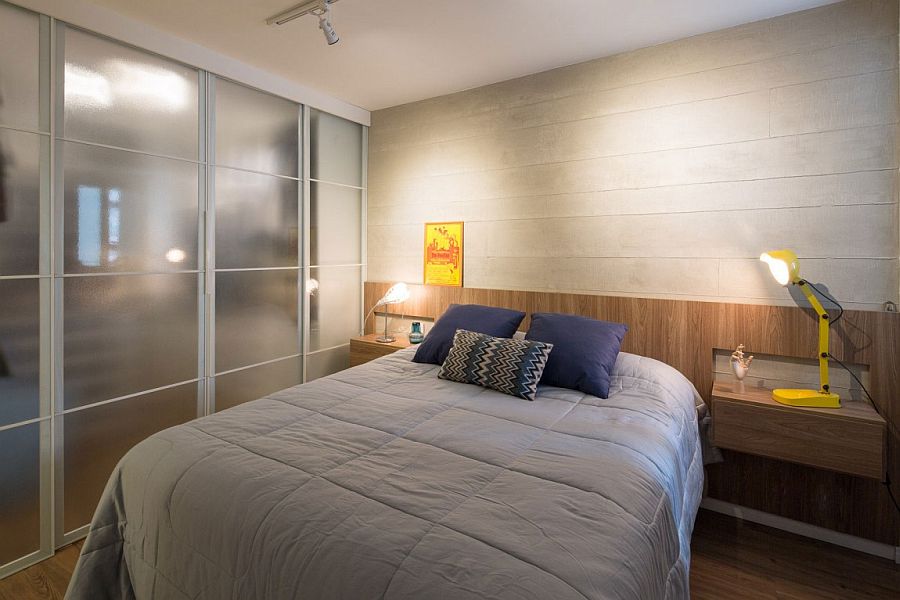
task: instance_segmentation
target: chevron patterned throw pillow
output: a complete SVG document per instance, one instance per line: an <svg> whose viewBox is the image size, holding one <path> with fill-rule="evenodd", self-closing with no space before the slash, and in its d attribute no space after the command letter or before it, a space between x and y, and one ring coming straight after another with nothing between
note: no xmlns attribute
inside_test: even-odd
<svg viewBox="0 0 900 600"><path fill-rule="evenodd" d="M438 374L439 378L465 383L474 384L528 400L534 401L537 386L553 346L549 343L495 337L460 329L455 332L452 347Z"/></svg>

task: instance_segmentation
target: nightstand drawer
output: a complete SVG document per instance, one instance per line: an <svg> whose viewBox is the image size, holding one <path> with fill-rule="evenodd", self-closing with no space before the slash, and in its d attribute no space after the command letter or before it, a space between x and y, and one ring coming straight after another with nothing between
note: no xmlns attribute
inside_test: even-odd
<svg viewBox="0 0 900 600"><path fill-rule="evenodd" d="M394 342L386 343L380 343L374 340L378 337L378 334L371 334L350 339L350 367L357 366L405 348L409 347L410 343L405 337L398 337Z"/></svg>
<svg viewBox="0 0 900 600"><path fill-rule="evenodd" d="M845 402L842 409L813 409L784 406L770 399L770 390L754 390L742 393L731 392L730 388L718 384L714 387L712 402L713 426L713 444L719 447L864 477L882 478L884 473L884 447L885 425L867 403Z"/></svg>

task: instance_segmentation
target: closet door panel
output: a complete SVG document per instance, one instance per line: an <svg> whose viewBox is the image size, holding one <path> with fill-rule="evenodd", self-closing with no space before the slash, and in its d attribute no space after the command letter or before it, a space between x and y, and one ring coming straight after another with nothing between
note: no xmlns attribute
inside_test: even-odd
<svg viewBox="0 0 900 600"><path fill-rule="evenodd" d="M310 264L315 266L324 265L341 265L358 264L362 262L361 238L362 222L362 190L324 183L311 182L310 223L309 233L310 239Z"/></svg>
<svg viewBox="0 0 900 600"><path fill-rule="evenodd" d="M156 154L195 160L199 159L199 71L174 61L67 26L62 39L65 55L63 92L64 98L63 137Z"/></svg>
<svg viewBox="0 0 900 600"><path fill-rule="evenodd" d="M0 276L35 274L39 273L40 245L40 164L42 152L42 136L32 133L0 129Z"/></svg>
<svg viewBox="0 0 900 600"><path fill-rule="evenodd" d="M0 280L0 297L2 304L0 311L0 427L40 417L39 381L40 367L40 302L39 279L23 279Z"/></svg>
<svg viewBox="0 0 900 600"><path fill-rule="evenodd" d="M198 269L199 167L193 163L75 143L60 143L58 157L64 168L64 267L66 273L124 272L157 272Z"/></svg>
<svg viewBox="0 0 900 600"><path fill-rule="evenodd" d="M3 50L0 54L0 112L0 126L4 126L35 130L39 129L40 83L39 62L40 56L39 15L5 3L0 3L0 46Z"/></svg>
<svg viewBox="0 0 900 600"><path fill-rule="evenodd" d="M355 186L362 186L362 141L363 129L361 125L339 117L313 109L310 113L310 133L312 141L310 152L310 177L314 179Z"/></svg>
<svg viewBox="0 0 900 600"><path fill-rule="evenodd" d="M40 445L41 423L34 423L0 431L0 533L0 566L40 549L40 500L41 468Z"/></svg>
<svg viewBox="0 0 900 600"><path fill-rule="evenodd" d="M309 352L325 349L348 343L350 338L359 334L361 317L361 296L360 291L361 271L360 267L322 267L310 269L310 283L306 286L309 291Z"/></svg>
<svg viewBox="0 0 900 600"><path fill-rule="evenodd" d="M349 344L346 345L317 352L307 355L306 360L306 381L311 381L334 373L340 371L349 367Z"/></svg>
<svg viewBox="0 0 900 600"><path fill-rule="evenodd" d="M241 271L216 272L215 360L217 373L299 353L298 310L298 269Z"/></svg>
<svg viewBox="0 0 900 600"><path fill-rule="evenodd" d="M215 86L216 137L215 146L216 165L234 167L264 173L294 177L299 177L299 124L300 106L290 101L223 79L216 79Z"/></svg>
<svg viewBox="0 0 900 600"><path fill-rule="evenodd" d="M215 406L216 412L250 401L258 399L270 394L301 383L302 375L301 357L293 357L287 359L233 372L215 377Z"/></svg>
<svg viewBox="0 0 900 600"><path fill-rule="evenodd" d="M298 266L299 223L298 218L298 181L290 179L220 167L216 169L215 189L216 193L215 213L216 267L222 269Z"/></svg>
<svg viewBox="0 0 900 600"><path fill-rule="evenodd" d="M116 464L134 445L158 431L189 421L197 416L197 383L192 383L73 412L63 415L64 500L63 523L64 531L69 532L90 522L106 483Z"/></svg>
<svg viewBox="0 0 900 600"><path fill-rule="evenodd" d="M64 406L68 409L198 378L198 275L193 273L174 274L122 275L65 278L64 285L63 364Z"/></svg>

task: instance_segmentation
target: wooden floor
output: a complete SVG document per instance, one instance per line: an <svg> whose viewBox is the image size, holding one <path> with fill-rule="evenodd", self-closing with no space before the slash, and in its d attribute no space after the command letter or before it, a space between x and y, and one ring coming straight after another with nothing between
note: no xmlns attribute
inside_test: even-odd
<svg viewBox="0 0 900 600"><path fill-rule="evenodd" d="M900 567L889 561L707 511L701 510L694 533L692 545L691 589L693 600L819 600L900 599ZM0 581L0 600L30 600L62 598L78 557L81 541L60 550L54 557Z"/></svg>

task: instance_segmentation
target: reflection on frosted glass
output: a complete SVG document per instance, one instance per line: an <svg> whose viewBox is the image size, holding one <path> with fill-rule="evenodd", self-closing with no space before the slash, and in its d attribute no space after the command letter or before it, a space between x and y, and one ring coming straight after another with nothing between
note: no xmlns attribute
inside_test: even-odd
<svg viewBox="0 0 900 600"><path fill-rule="evenodd" d="M261 398L267 395L299 384L302 376L300 358L296 357L215 377L215 407L217 412L249 401Z"/></svg>
<svg viewBox="0 0 900 600"><path fill-rule="evenodd" d="M198 206L199 172L196 164L75 143L64 142L60 146L59 158L64 168L65 205L64 224L64 263L66 273L164 271L197 269L198 260Z"/></svg>
<svg viewBox="0 0 900 600"><path fill-rule="evenodd" d="M270 271L216 272L215 341L216 373L299 353L298 324L298 270L274 270Z"/></svg>
<svg viewBox="0 0 900 600"><path fill-rule="evenodd" d="M77 199L78 225L76 243L79 262L85 266L100 266L101 241L100 237L101 219L101 189L85 186L78 186L76 195Z"/></svg>
<svg viewBox="0 0 900 600"><path fill-rule="evenodd" d="M0 3L0 125L18 127L37 130L39 125L39 18L37 14L17 8L5 3Z"/></svg>
<svg viewBox="0 0 900 600"><path fill-rule="evenodd" d="M311 178L356 186L362 186L362 125L313 109L310 114L310 160Z"/></svg>
<svg viewBox="0 0 900 600"><path fill-rule="evenodd" d="M216 164L293 177L298 177L299 106L292 102L222 79L216 79L215 124L216 133L215 152Z"/></svg>
<svg viewBox="0 0 900 600"><path fill-rule="evenodd" d="M345 345L340 347L322 351L311 354L306 357L307 368L306 381L311 381L340 371L349 368L349 345Z"/></svg>
<svg viewBox="0 0 900 600"><path fill-rule="evenodd" d="M199 115L198 71L170 60L66 26L65 32L64 137L101 143L149 152L193 159L198 159Z"/></svg>
<svg viewBox="0 0 900 600"><path fill-rule="evenodd" d="M67 409L164 386L198 377L198 275L189 273L174 274L132 275L66 278L64 282L63 364L64 372L64 404Z"/></svg>
<svg viewBox="0 0 900 600"><path fill-rule="evenodd" d="M0 566L39 549L40 540L40 424L34 423L0 432L0 515Z"/></svg>
<svg viewBox="0 0 900 600"><path fill-rule="evenodd" d="M215 260L217 268L277 267L298 265L298 181L221 167L216 169L215 195L216 215L216 249Z"/></svg>
<svg viewBox="0 0 900 600"><path fill-rule="evenodd" d="M310 224L310 265L353 264L361 263L361 220L362 192L356 189L322 183L311 182Z"/></svg>
<svg viewBox="0 0 900 600"><path fill-rule="evenodd" d="M0 280L0 376L0 427L39 417L39 334L39 283L37 279Z"/></svg>
<svg viewBox="0 0 900 600"><path fill-rule="evenodd" d="M39 135L8 130L0 130L0 275L14 275L35 274L39 273L40 187L40 165L41 144Z"/></svg>
<svg viewBox="0 0 900 600"><path fill-rule="evenodd" d="M64 432L64 530L68 532L89 523L106 483L116 464L131 447L158 431L189 421L197 416L197 384L193 383L66 414L63 418Z"/></svg>
<svg viewBox="0 0 900 600"><path fill-rule="evenodd" d="M350 338L359 334L361 318L361 271L359 267L323 267L310 269L310 278L315 281L315 291L310 293L309 304L310 312L309 335L310 345L309 352L348 343Z"/></svg>

